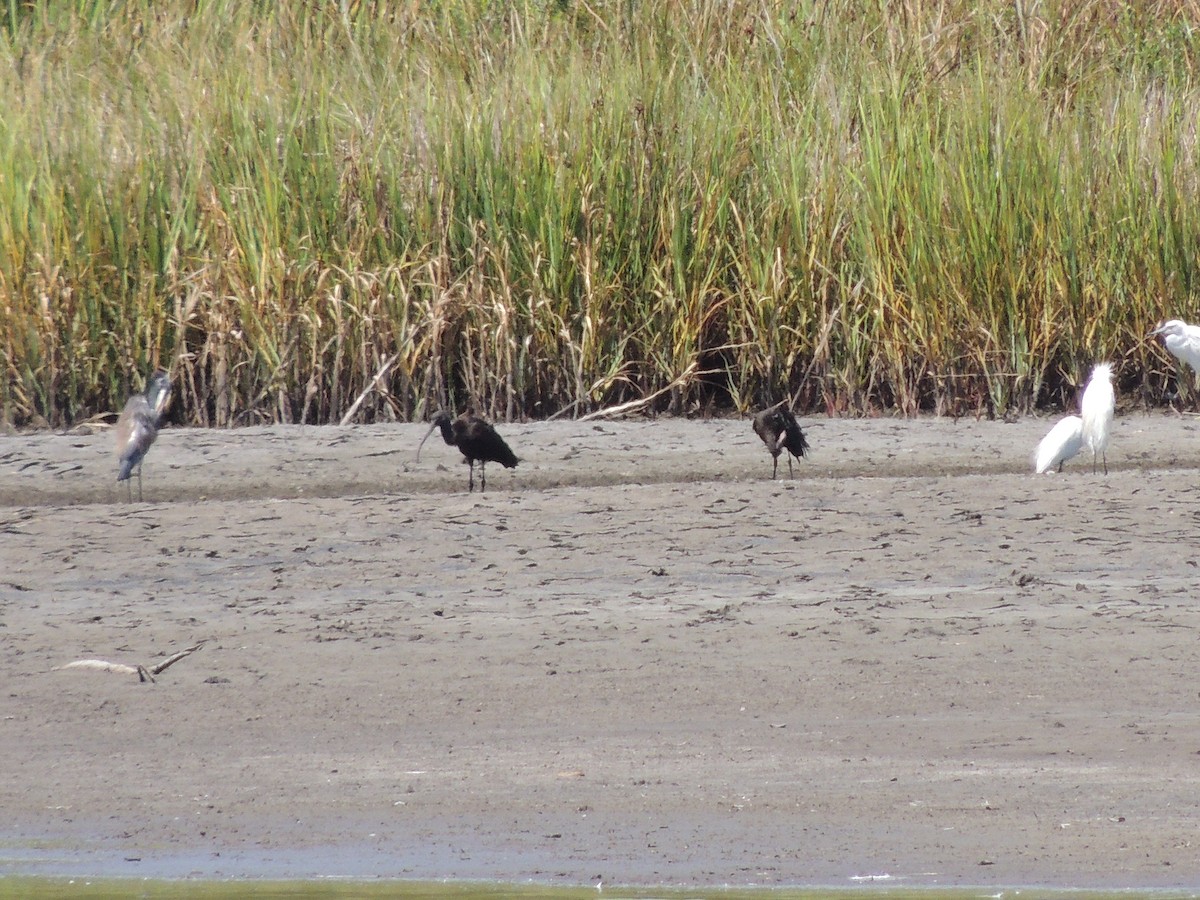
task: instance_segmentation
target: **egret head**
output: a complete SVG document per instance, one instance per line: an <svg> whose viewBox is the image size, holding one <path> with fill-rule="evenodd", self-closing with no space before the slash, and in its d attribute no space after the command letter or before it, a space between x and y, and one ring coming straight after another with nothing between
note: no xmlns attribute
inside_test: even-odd
<svg viewBox="0 0 1200 900"><path fill-rule="evenodd" d="M1149 334L1153 336L1161 335L1165 337L1169 337L1173 336L1180 337L1185 336L1187 327L1186 323L1181 320L1175 319L1167 321L1160 325Z"/></svg>

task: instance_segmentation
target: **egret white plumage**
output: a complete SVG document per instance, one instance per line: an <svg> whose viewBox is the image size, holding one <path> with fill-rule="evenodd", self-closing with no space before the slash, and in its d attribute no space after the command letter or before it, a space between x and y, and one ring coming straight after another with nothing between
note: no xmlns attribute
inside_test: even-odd
<svg viewBox="0 0 1200 900"><path fill-rule="evenodd" d="M1190 325L1179 319L1173 319L1165 322L1151 332L1149 336L1161 336L1168 351L1193 372L1192 379L1194 384L1195 373L1200 373L1200 326Z"/></svg>
<svg viewBox="0 0 1200 900"><path fill-rule="evenodd" d="M171 384L167 372L159 370L150 378L144 393L132 395L128 400L116 424L116 451L119 464L118 481L128 481L136 467L139 486L139 501L142 497L141 463L156 438L159 423L170 396ZM131 501L131 487L127 483L127 492Z"/></svg>
<svg viewBox="0 0 1200 900"><path fill-rule="evenodd" d="M1150 336L1162 336L1164 344L1169 352L1195 372L1200 373L1200 326L1190 325L1177 318L1165 322L1150 333Z"/></svg>
<svg viewBox="0 0 1200 900"><path fill-rule="evenodd" d="M1047 434L1038 445L1035 456L1035 473L1041 474L1056 470L1061 473L1063 464L1077 455L1083 447L1083 422L1079 416L1071 415L1059 421Z"/></svg>
<svg viewBox="0 0 1200 900"><path fill-rule="evenodd" d="M1108 444L1115 407L1115 392L1112 384L1113 372L1111 363L1100 363L1095 366L1082 398L1081 405L1081 429L1084 446L1093 454L1093 472L1095 472L1098 458L1103 458L1104 472L1107 475L1106 449Z"/></svg>

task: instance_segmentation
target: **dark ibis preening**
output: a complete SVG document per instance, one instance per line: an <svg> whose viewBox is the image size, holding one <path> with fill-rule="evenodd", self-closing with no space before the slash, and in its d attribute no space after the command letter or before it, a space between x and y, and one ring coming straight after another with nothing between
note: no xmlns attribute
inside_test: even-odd
<svg viewBox="0 0 1200 900"><path fill-rule="evenodd" d="M463 414L453 420L446 411L439 411L433 418L430 429L419 444L417 454L418 463L421 447L434 429L439 428L446 444L458 447L470 467L469 482L469 492L474 490L474 463L479 461L481 476L481 492L486 489L485 462L497 462L509 469L517 466L519 460L489 422L475 415L473 409L468 408Z"/></svg>
<svg viewBox="0 0 1200 900"><path fill-rule="evenodd" d="M791 411L778 404L758 413L753 420L753 428L766 445L773 458L773 479L777 477L779 456L784 450L788 450L789 477L794 477L792 457L799 458L805 456L809 446L801 429Z"/></svg>
<svg viewBox="0 0 1200 900"><path fill-rule="evenodd" d="M136 467L139 486L139 502L142 498L141 464L146 454L156 439L159 423L170 397L171 383L168 374L160 369L150 379L144 392L129 397L116 425L116 450L119 466L117 481L130 481L132 473ZM131 501L131 485L127 483L128 496Z"/></svg>

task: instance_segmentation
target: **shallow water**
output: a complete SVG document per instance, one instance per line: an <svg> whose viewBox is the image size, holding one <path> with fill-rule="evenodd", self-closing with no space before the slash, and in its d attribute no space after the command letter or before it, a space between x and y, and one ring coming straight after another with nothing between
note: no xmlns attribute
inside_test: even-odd
<svg viewBox="0 0 1200 900"><path fill-rule="evenodd" d="M89 900L126 900L130 898L196 898L202 900L251 897L315 900L319 898L384 897L405 900L489 900L506 897L515 900L545 900L549 898L568 900L625 900L701 900L863 900L884 897L894 900L914 900L931 897L940 900L1000 900L1004 898L1036 898L1048 900L1122 900L1147 896L1169 900L1199 897L1196 892L1171 890L1103 892L1036 888L999 889L994 887L941 889L889 887L884 880L875 880L870 888L769 889L576 887L450 882L396 882L324 881L320 882L256 881L183 881L23 878L0 877L0 900L49 900L53 898L85 898Z"/></svg>

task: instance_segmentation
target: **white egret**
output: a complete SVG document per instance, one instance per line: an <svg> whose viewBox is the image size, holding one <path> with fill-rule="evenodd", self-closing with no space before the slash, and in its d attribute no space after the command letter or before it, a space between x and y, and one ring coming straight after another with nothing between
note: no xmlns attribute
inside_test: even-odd
<svg viewBox="0 0 1200 900"><path fill-rule="evenodd" d="M1149 334L1152 336L1162 336L1164 344L1169 352L1195 372L1200 373L1200 326L1190 325L1178 319L1174 319L1165 322Z"/></svg>
<svg viewBox="0 0 1200 900"><path fill-rule="evenodd" d="M1098 457L1103 459L1105 475L1107 473L1106 450L1108 445L1115 406L1115 394L1112 384L1113 372L1111 363L1099 363L1094 368L1090 379L1084 391L1081 404L1081 425L1083 444L1093 455L1093 472L1095 472Z"/></svg>
<svg viewBox="0 0 1200 900"><path fill-rule="evenodd" d="M1035 456L1035 470L1038 475L1056 470L1061 473L1063 463L1073 458L1081 451L1083 444L1083 422L1079 416L1071 415L1059 421L1042 440L1038 445Z"/></svg>
<svg viewBox="0 0 1200 900"><path fill-rule="evenodd" d="M1168 351L1195 373L1200 373L1200 326L1190 325L1177 318L1165 322L1150 333L1150 336L1161 336Z"/></svg>

